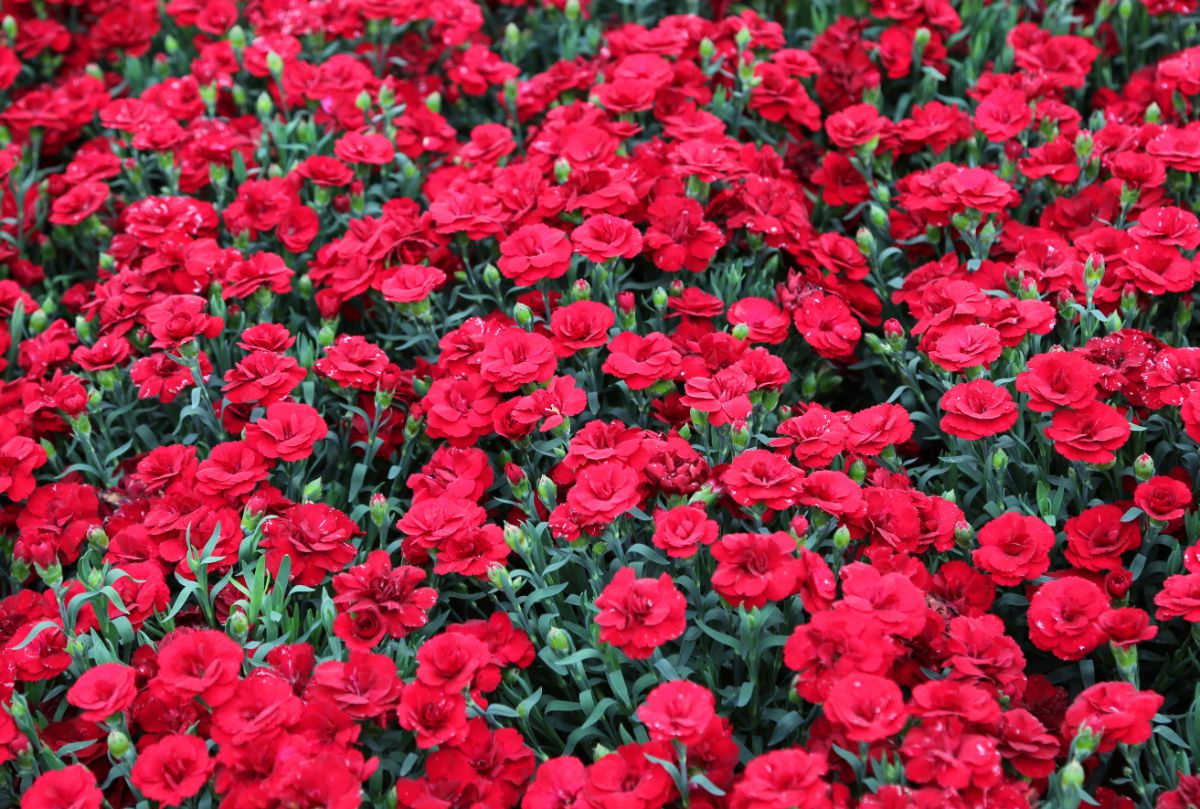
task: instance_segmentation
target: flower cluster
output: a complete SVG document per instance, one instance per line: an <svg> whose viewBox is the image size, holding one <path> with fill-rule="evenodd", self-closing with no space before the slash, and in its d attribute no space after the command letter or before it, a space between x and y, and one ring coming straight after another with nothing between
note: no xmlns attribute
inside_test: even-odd
<svg viewBox="0 0 1200 809"><path fill-rule="evenodd" d="M931 809L935 807L1177 809L1200 806L1200 329L1193 310L1200 278L1200 22L1196 0L1091 0L1076 4L874 1L376 0L51 0L5 4L0 48L0 805L34 809L221 807L225 809Z"/></svg>

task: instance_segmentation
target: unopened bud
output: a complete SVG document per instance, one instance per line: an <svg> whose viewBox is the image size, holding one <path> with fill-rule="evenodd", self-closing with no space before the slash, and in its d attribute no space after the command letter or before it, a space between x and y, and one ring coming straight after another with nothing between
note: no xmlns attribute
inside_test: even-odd
<svg viewBox="0 0 1200 809"><path fill-rule="evenodd" d="M482 275L484 282L490 287L494 287L499 285L501 278L498 268L489 262L484 268Z"/></svg>
<svg viewBox="0 0 1200 809"><path fill-rule="evenodd" d="M544 475L539 478L536 488L539 500L549 509L553 509L557 504L557 487L553 480Z"/></svg>
<svg viewBox="0 0 1200 809"><path fill-rule="evenodd" d="M521 328L528 327L532 321L533 315L532 311L529 306L523 303L517 303L514 307L513 313L514 319Z"/></svg>
<svg viewBox="0 0 1200 809"><path fill-rule="evenodd" d="M699 54L704 61L711 61L715 54L715 43L709 38L704 36L699 45Z"/></svg>
<svg viewBox="0 0 1200 809"><path fill-rule="evenodd" d="M282 74L284 66L283 58L275 51L270 51L266 58L266 62L268 69L273 76L278 77Z"/></svg>
<svg viewBox="0 0 1200 809"><path fill-rule="evenodd" d="M991 459L992 468L997 472L1002 471L1006 468L1009 462L1009 457L1003 449L998 448L993 452Z"/></svg>
<svg viewBox="0 0 1200 809"><path fill-rule="evenodd" d="M1134 468L1136 478L1141 482L1145 482L1155 475L1155 464L1152 458L1146 453L1143 453L1135 459Z"/></svg>
<svg viewBox="0 0 1200 809"><path fill-rule="evenodd" d="M107 737L107 746L109 754L115 759L119 760L124 758L130 751L132 747L129 737L120 730L111 730Z"/></svg>
<svg viewBox="0 0 1200 809"><path fill-rule="evenodd" d="M866 478L867 470L865 463L860 459L855 459L849 468L848 475L854 482L859 483L863 482Z"/></svg>
<svg viewBox="0 0 1200 809"><path fill-rule="evenodd" d="M323 491L323 480L319 477L305 484L302 490L302 501L315 501L321 498Z"/></svg>
<svg viewBox="0 0 1200 809"><path fill-rule="evenodd" d="M734 325L732 332L733 336L740 341L744 341L748 339L749 333L749 326L745 323L739 323Z"/></svg>
<svg viewBox="0 0 1200 809"><path fill-rule="evenodd" d="M369 504L369 511L372 522L379 528L386 522L390 509L387 497L381 493L372 494Z"/></svg>
<svg viewBox="0 0 1200 809"><path fill-rule="evenodd" d="M249 630L249 619L245 612L238 608L230 614L227 622L227 626L229 630L235 637L244 638L247 634Z"/></svg>
<svg viewBox="0 0 1200 809"><path fill-rule="evenodd" d="M842 525L835 530L833 537L834 546L839 551L843 551L849 546L851 539L851 532L846 526Z"/></svg>
<svg viewBox="0 0 1200 809"><path fill-rule="evenodd" d="M974 537L974 532L970 524L964 520L960 520L955 524L954 531L955 542L961 547L968 547L971 543Z"/></svg>
<svg viewBox="0 0 1200 809"><path fill-rule="evenodd" d="M109 539L104 529L100 525L95 525L88 528L86 534L87 541L90 546L99 550L107 549L109 543Z"/></svg>

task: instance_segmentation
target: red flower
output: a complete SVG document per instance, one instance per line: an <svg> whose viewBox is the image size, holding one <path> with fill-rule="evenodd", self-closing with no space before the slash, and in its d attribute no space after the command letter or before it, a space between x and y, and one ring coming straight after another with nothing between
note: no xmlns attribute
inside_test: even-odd
<svg viewBox="0 0 1200 809"><path fill-rule="evenodd" d="M645 234L645 244L652 252L655 265L667 272L676 272L683 268L696 273L703 271L725 241L716 225L703 219L703 211L699 203L689 197L669 195L657 198L647 209L650 225Z"/></svg>
<svg viewBox="0 0 1200 809"><path fill-rule="evenodd" d="M1032 597L1028 611L1030 639L1036 647L1053 654L1060 659L1070 661L1081 659L1107 640L1098 620L1109 610L1109 600L1100 588L1089 580L1076 576L1066 576L1042 585Z"/></svg>
<svg viewBox="0 0 1200 809"><path fill-rule="evenodd" d="M675 587L670 576L664 573L657 579L638 579L633 568L623 567L612 579L595 602L599 612L595 620L600 629L600 641L616 646L632 659L648 658L658 647L681 636L685 628L685 598Z"/></svg>
<svg viewBox="0 0 1200 809"><path fill-rule="evenodd" d="M419 749L427 749L455 743L465 737L468 731L465 698L461 693L414 682L404 688L397 710L400 726L417 734L416 742Z"/></svg>
<svg viewBox="0 0 1200 809"><path fill-rule="evenodd" d="M533 224L519 228L500 242L500 256L497 265L501 273L519 286L532 286L541 280L559 278L571 267L572 243L563 231L541 224Z"/></svg>
<svg viewBox="0 0 1200 809"><path fill-rule="evenodd" d="M829 766L824 759L798 748L790 748L766 753L751 760L733 790L733 803L740 809L792 809L797 806L809 809L832 809L834 804L827 796L828 787L823 778Z"/></svg>
<svg viewBox="0 0 1200 809"><path fill-rule="evenodd" d="M348 629L347 622L355 611L366 609L375 611L379 616L383 632L394 638L400 638L425 625L428 619L427 612L436 603L437 593L433 588L419 586L426 578L426 572L418 568L404 565L394 568L387 553L381 550L370 552L365 563L333 576L334 602L340 611L333 627L340 638Z"/></svg>
<svg viewBox="0 0 1200 809"><path fill-rule="evenodd" d="M71 764L62 769L46 771L39 776L21 797L21 809L100 809L104 796L98 787L95 775L86 767L81 764Z"/></svg>
<svg viewBox="0 0 1200 809"><path fill-rule="evenodd" d="M208 780L213 764L204 741L196 736L180 734L172 734L139 751L130 776L134 786L146 797L166 805L177 805L200 792Z"/></svg>
<svg viewBox="0 0 1200 809"><path fill-rule="evenodd" d="M559 357L568 357L582 350L604 345L608 340L608 332L615 322L615 314L609 306L588 300L581 300L553 310L550 321L550 329L552 333L555 354Z"/></svg>
<svg viewBox="0 0 1200 809"><path fill-rule="evenodd" d="M1063 726L1063 734L1068 739L1074 738L1085 724L1092 733L1100 735L1099 753L1106 753L1116 748L1118 744L1137 745L1144 743L1151 737L1154 717L1164 701L1164 697L1151 691L1139 691L1134 685L1124 682L1102 682L1083 690L1067 710Z"/></svg>
<svg viewBox="0 0 1200 809"><path fill-rule="evenodd" d="M215 338L223 328L224 324L220 317L203 314L208 302L197 295L173 295L146 309L143 316L149 330L155 339L152 345L157 348L174 349L201 336Z"/></svg>
<svg viewBox="0 0 1200 809"><path fill-rule="evenodd" d="M100 209L108 199L110 192L108 185L98 181L88 181L73 187L53 202L49 219L52 224L70 226L78 224Z"/></svg>
<svg viewBox="0 0 1200 809"><path fill-rule="evenodd" d="M597 263L602 263L617 257L632 259L641 252L643 244L642 234L628 220L607 214L599 214L588 218L572 232L571 237L576 252Z"/></svg>
<svg viewBox="0 0 1200 809"><path fill-rule="evenodd" d="M289 462L301 460L312 455L314 445L328 434L328 427L317 409L305 404L289 402L278 402L267 407L265 415L246 428L244 441L248 446L266 458L272 459L277 458Z"/></svg>
<svg viewBox="0 0 1200 809"><path fill-rule="evenodd" d="M1068 562L1082 569L1096 571L1116 570L1121 568L1123 553L1141 547L1143 539L1139 521L1123 519L1126 509L1116 505L1100 505L1085 510L1077 516L1067 519L1065 527L1067 542L1064 552Z"/></svg>
<svg viewBox="0 0 1200 809"><path fill-rule="evenodd" d="M1115 460L1115 451L1125 444L1131 433L1130 425L1124 416L1114 408L1104 403L1094 401L1077 408L1056 412L1049 427L1045 431L1046 437L1052 440L1056 451L1066 459L1095 464L1105 464Z"/></svg>
<svg viewBox="0 0 1200 809"><path fill-rule="evenodd" d="M12 501L20 501L26 499L36 487L36 483L33 472L47 463L47 454L40 444L23 435L12 435L5 440L0 441L0 494L7 494ZM0 426L0 437L11 428L6 426Z"/></svg>
<svg viewBox="0 0 1200 809"><path fill-rule="evenodd" d="M939 401L939 405L946 413L939 422L941 428L952 435L968 440L976 440L1006 432L1016 423L1018 415L1016 404L1007 390L987 380L981 379L956 385L946 392Z"/></svg>
<svg viewBox="0 0 1200 809"><path fill-rule="evenodd" d="M718 563L711 577L712 588L733 606L743 606L748 609L764 606L768 601L779 601L793 594L796 586L796 578L800 570L795 556L796 542L789 534L780 531L768 534L728 533L712 546L711 553Z"/></svg>
<svg viewBox="0 0 1200 809"><path fill-rule="evenodd" d="M311 702L314 697L330 698L347 716L357 720L371 719L393 710L404 687L398 676L395 661L389 656L359 651L351 651L347 663L334 660L324 662L317 666L305 690L305 700Z"/></svg>
<svg viewBox="0 0 1200 809"><path fill-rule="evenodd" d="M683 504L666 510L656 508L654 515L655 530L652 539L653 544L672 558L690 558L697 553L701 545L710 545L716 541L719 534L719 527L716 521L708 519L704 506Z"/></svg>
<svg viewBox="0 0 1200 809"><path fill-rule="evenodd" d="M648 734L653 741L669 741L676 740L686 745L694 744L703 740L706 731L715 717L715 699L712 692L702 686L683 680L661 683L649 692L637 713L638 717L647 727Z"/></svg>
<svg viewBox="0 0 1200 809"><path fill-rule="evenodd" d="M480 376L472 374L463 378L444 378L435 381L421 403L427 419L427 433L430 438L446 438L454 447L470 447L481 437L493 431L493 415L500 398L491 384Z"/></svg>
<svg viewBox="0 0 1200 809"><path fill-rule="evenodd" d="M425 641L417 651L417 680L423 684L450 692L462 691L470 686L476 673L490 661L490 651L484 643L470 635L454 632L444 632Z"/></svg>
<svg viewBox="0 0 1200 809"><path fill-rule="evenodd" d="M557 363L551 341L542 335L514 327L503 330L489 341L480 356L480 373L498 392L514 392L527 384L547 381L554 373Z"/></svg>
<svg viewBox="0 0 1200 809"><path fill-rule="evenodd" d="M979 530L978 539L979 547L972 553L972 561L998 584L1004 586L1014 586L1042 575L1050 568L1050 552L1055 543L1055 532L1040 518L1008 512L988 522Z"/></svg>
<svg viewBox="0 0 1200 809"><path fill-rule="evenodd" d="M189 699L198 696L206 705L214 707L221 705L233 695L240 675L244 653L242 647L222 632L211 630L187 631L180 630L168 636L160 645L158 656L158 672L151 684L155 691L170 695L175 695Z"/></svg>
<svg viewBox="0 0 1200 809"><path fill-rule="evenodd" d="M825 715L829 720L843 729L848 740L862 742L873 742L882 740L894 735L902 729L908 719L901 690L892 679L861 673L855 673L838 681L830 691L823 706Z"/></svg>
<svg viewBox="0 0 1200 809"><path fill-rule="evenodd" d="M278 575L284 556L290 560L290 581L298 585L313 586L321 584L329 573L340 570L355 557L356 551L350 540L361 532L356 523L339 510L320 503L303 503L290 507L277 517L263 523L263 545L266 550L266 568L274 575Z"/></svg>
<svg viewBox="0 0 1200 809"><path fill-rule="evenodd" d="M1166 522L1182 518L1194 500L1190 487L1183 482L1167 476L1154 476L1147 481L1139 484L1134 493L1134 503L1152 519Z"/></svg>
<svg viewBox="0 0 1200 809"><path fill-rule="evenodd" d="M234 500L250 493L261 483L267 479L271 464L246 441L230 441L215 445L211 450L208 458L200 462L196 474L196 489L202 494Z"/></svg>
<svg viewBox="0 0 1200 809"><path fill-rule="evenodd" d="M602 366L604 372L621 378L631 390L645 389L661 380L674 380L680 371L681 355L665 335L654 331L644 337L631 332L622 332L612 339L608 346L609 355Z"/></svg>
<svg viewBox="0 0 1200 809"><path fill-rule="evenodd" d="M103 722L128 708L133 702L137 694L134 669L121 663L106 663L88 669L73 683L67 693L67 702L81 710L81 719L94 722Z"/></svg>
<svg viewBox="0 0 1200 809"><path fill-rule="evenodd" d="M785 509L797 502L804 474L787 461L786 457L764 450L755 449L744 451L734 459L722 476L721 481L733 500L743 506L763 505L772 509Z"/></svg>

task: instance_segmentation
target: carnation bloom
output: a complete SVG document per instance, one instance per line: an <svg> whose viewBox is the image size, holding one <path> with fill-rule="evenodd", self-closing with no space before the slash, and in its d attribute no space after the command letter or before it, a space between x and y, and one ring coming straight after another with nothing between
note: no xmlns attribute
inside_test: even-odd
<svg viewBox="0 0 1200 809"><path fill-rule="evenodd" d="M214 763L208 754L207 747L202 739L191 735L176 734L163 737L154 743L140 750L132 769L131 778L133 785L146 797L166 805L177 805L200 792L208 779Z"/></svg>
<svg viewBox="0 0 1200 809"><path fill-rule="evenodd" d="M976 440L1005 432L1015 424L1018 416L1016 405L1007 390L987 380L980 379L956 385L946 392L939 401L939 406L946 412L939 423L943 430L960 438Z"/></svg>
<svg viewBox="0 0 1200 809"><path fill-rule="evenodd" d="M711 691L699 685L686 681L674 681L659 684L648 695L636 714L646 726L652 740L677 740L685 744L692 744L702 740L706 730L715 716L715 700Z"/></svg>
<svg viewBox="0 0 1200 809"><path fill-rule="evenodd" d="M659 647L683 634L685 626L685 599L675 586L670 576L664 573L657 579L648 578L638 579L633 568L625 567L618 571L594 603L599 611L595 620L600 629L600 640L618 647L631 659L642 659L648 657Z"/></svg>
<svg viewBox="0 0 1200 809"><path fill-rule="evenodd" d="M1164 701L1163 696L1152 691L1141 691L1128 682L1101 682L1084 690L1067 709L1063 727L1064 736L1072 739L1085 724L1091 732L1100 736L1099 752L1104 753L1115 749L1118 744L1137 745L1149 740L1152 732L1152 720Z"/></svg>
<svg viewBox="0 0 1200 809"><path fill-rule="evenodd" d="M1065 576L1042 585L1031 599L1028 614L1030 639L1036 647L1051 653L1062 660L1073 661L1084 657L1106 640L1106 635L1099 622L1100 617L1109 610L1109 600L1097 585L1086 579L1076 576Z"/></svg>
<svg viewBox="0 0 1200 809"><path fill-rule="evenodd" d="M999 585L1012 586L1034 579L1046 572L1050 565L1050 552L1055 543L1055 532L1040 518L1008 512L986 523L978 532L979 547L972 553L972 560Z"/></svg>

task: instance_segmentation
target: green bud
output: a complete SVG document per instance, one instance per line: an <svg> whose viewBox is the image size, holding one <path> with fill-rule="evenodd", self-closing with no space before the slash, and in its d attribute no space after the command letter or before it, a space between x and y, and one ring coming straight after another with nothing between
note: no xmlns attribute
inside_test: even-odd
<svg viewBox="0 0 1200 809"><path fill-rule="evenodd" d="M711 61L715 55L715 43L709 38L704 36L699 45L699 54L704 61Z"/></svg>
<svg viewBox="0 0 1200 809"><path fill-rule="evenodd" d="M1151 102L1147 107L1144 116L1145 123L1157 125L1161 122L1161 109L1156 102Z"/></svg>
<svg viewBox="0 0 1200 809"><path fill-rule="evenodd" d="M570 179L571 173L571 165L567 159L561 157L554 161L554 173L555 179L558 184L564 184Z"/></svg>
<svg viewBox="0 0 1200 809"><path fill-rule="evenodd" d="M520 527L506 522L503 527L503 535L506 543L513 551L522 552L528 550L528 541Z"/></svg>
<svg viewBox="0 0 1200 809"><path fill-rule="evenodd" d="M575 22L579 20L581 16L581 5L579 0L567 0L564 6L564 14L569 21Z"/></svg>
<svg viewBox="0 0 1200 809"><path fill-rule="evenodd" d="M953 215L951 221L955 228L960 231L967 231L971 229L971 219L964 213L958 213Z"/></svg>
<svg viewBox="0 0 1200 809"><path fill-rule="evenodd" d="M10 566L11 571L14 579L19 582L24 582L29 576L31 572L28 563L23 560L18 558L14 558Z"/></svg>
<svg viewBox="0 0 1200 809"><path fill-rule="evenodd" d="M431 112L440 113L442 102L442 97L439 91L433 91L425 100L425 105Z"/></svg>
<svg viewBox="0 0 1200 809"><path fill-rule="evenodd" d="M390 508L387 497L378 492L372 495L369 505L369 511L372 522L378 527L381 527L387 519Z"/></svg>
<svg viewBox="0 0 1200 809"><path fill-rule="evenodd" d="M839 551L843 551L849 546L851 539L851 532L846 526L842 525L835 530L833 537L834 547Z"/></svg>
<svg viewBox="0 0 1200 809"><path fill-rule="evenodd" d="M974 537L974 532L970 524L963 520L957 522L954 529L954 535L955 541L961 548L969 547Z"/></svg>
<svg viewBox="0 0 1200 809"><path fill-rule="evenodd" d="M660 286L652 290L651 299L652 303L655 309L659 311L665 311L669 298L667 290Z"/></svg>
<svg viewBox="0 0 1200 809"><path fill-rule="evenodd" d="M268 69L273 76L277 77L281 76L284 68L284 63L282 58L277 52L270 51L266 58L266 62Z"/></svg>
<svg viewBox="0 0 1200 809"><path fill-rule="evenodd" d="M1086 160L1092 155L1094 143L1091 135L1086 132L1081 132L1076 137L1074 146L1076 155L1080 158Z"/></svg>
<svg viewBox="0 0 1200 809"><path fill-rule="evenodd" d="M514 49L519 46L521 34L519 29L514 22L510 22L505 26L504 37L505 43L510 49Z"/></svg>
<svg viewBox="0 0 1200 809"><path fill-rule="evenodd" d="M261 119L265 119L270 117L274 110L274 103L268 93L261 93L256 100L256 114Z"/></svg>
<svg viewBox="0 0 1200 809"><path fill-rule="evenodd" d="M100 525L95 525L88 528L86 534L87 541L90 546L99 550L107 549L109 543L109 539L104 529Z"/></svg>
<svg viewBox="0 0 1200 809"><path fill-rule="evenodd" d="M482 275L484 282L490 287L495 287L499 285L501 278L498 268L490 263L485 266Z"/></svg>
<svg viewBox="0 0 1200 809"><path fill-rule="evenodd" d="M35 334L39 334L44 331L49 322L46 313L40 308L34 310L29 317L29 326L31 331Z"/></svg>
<svg viewBox="0 0 1200 809"><path fill-rule="evenodd" d="M1155 475L1155 464L1152 458L1146 453L1143 453L1135 459L1134 468L1136 478L1141 482L1145 482Z"/></svg>
<svg viewBox="0 0 1200 809"><path fill-rule="evenodd" d="M539 499L547 508L552 510L557 504L557 487L553 480L544 475L539 478L536 488Z"/></svg>
<svg viewBox="0 0 1200 809"><path fill-rule="evenodd" d="M818 383L816 375L810 371L801 382L801 394L804 400L809 401L814 397L817 391Z"/></svg>
<svg viewBox="0 0 1200 809"><path fill-rule="evenodd" d="M1128 20L1132 16L1133 10L1133 5L1132 0L1120 0L1118 7L1118 15L1124 20Z"/></svg>
<svg viewBox="0 0 1200 809"><path fill-rule="evenodd" d="M11 44L16 38L18 31L18 25L16 19L11 15L6 15L3 19L2 27L5 36Z"/></svg>
<svg viewBox="0 0 1200 809"><path fill-rule="evenodd" d="M868 213L871 223L878 229L882 230L888 225L888 213L881 207L875 204L871 204L868 208Z"/></svg>
<svg viewBox="0 0 1200 809"><path fill-rule="evenodd" d="M1009 462L1009 457L1004 450L998 448L993 452L991 459L991 463L993 470L999 472L1004 470L1007 466Z"/></svg>
<svg viewBox="0 0 1200 809"><path fill-rule="evenodd" d="M746 424L744 422L739 426L734 428L731 432L731 442L735 448L740 450L745 448L749 444L750 432Z"/></svg>
<svg viewBox="0 0 1200 809"><path fill-rule="evenodd" d="M52 586L62 581L62 566L57 562L55 562L45 568L35 564L35 569L38 575L46 585Z"/></svg>
<svg viewBox="0 0 1200 809"><path fill-rule="evenodd" d="M745 323L739 323L733 326L732 332L733 336L740 341L744 341L748 339L749 333L749 326Z"/></svg>
<svg viewBox="0 0 1200 809"><path fill-rule="evenodd" d="M128 754L132 748L131 742L128 736L120 730L111 730L107 737L107 748L109 753L112 758L119 760L124 758Z"/></svg>
<svg viewBox="0 0 1200 809"><path fill-rule="evenodd" d="M321 498L323 491L323 480L319 477L305 484L302 491L302 501L315 501Z"/></svg>
<svg viewBox="0 0 1200 809"><path fill-rule="evenodd" d="M228 30L227 38L230 44L235 50L239 50L245 47L247 39L244 29L239 25L236 24Z"/></svg>
<svg viewBox="0 0 1200 809"><path fill-rule="evenodd" d="M523 303L517 303L514 307L513 316L518 325L523 328L527 327L531 324L533 317L533 313L529 306Z"/></svg>
<svg viewBox="0 0 1200 809"><path fill-rule="evenodd" d="M735 43L738 51L740 52L745 50L751 41L753 35L749 28L744 26L739 29L735 36Z"/></svg>
<svg viewBox="0 0 1200 809"><path fill-rule="evenodd" d="M929 44L931 37L930 29L923 27L918 27L914 33L914 43L916 47L922 50Z"/></svg>
<svg viewBox="0 0 1200 809"><path fill-rule="evenodd" d="M333 344L336 336L336 332L333 326L329 323L325 323L320 328L318 334L318 344L323 347L328 347Z"/></svg>
<svg viewBox="0 0 1200 809"><path fill-rule="evenodd" d="M848 471L848 475L854 482L859 483L863 482L866 476L867 470L865 463L860 459L855 459Z"/></svg>
<svg viewBox="0 0 1200 809"><path fill-rule="evenodd" d="M860 251L865 256L870 257L874 251L876 243L873 235L866 227L860 227L856 234L856 242Z"/></svg>
<svg viewBox="0 0 1200 809"><path fill-rule="evenodd" d="M238 638L244 638L247 634L249 630L249 619L245 612L240 609L232 611L228 619L227 624L229 632L234 636Z"/></svg>

